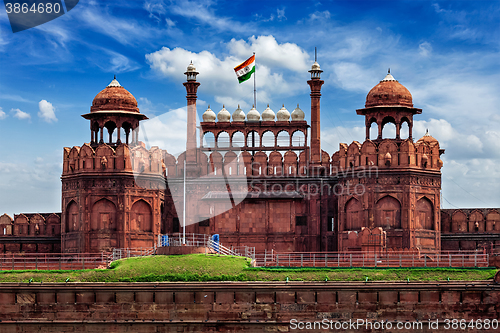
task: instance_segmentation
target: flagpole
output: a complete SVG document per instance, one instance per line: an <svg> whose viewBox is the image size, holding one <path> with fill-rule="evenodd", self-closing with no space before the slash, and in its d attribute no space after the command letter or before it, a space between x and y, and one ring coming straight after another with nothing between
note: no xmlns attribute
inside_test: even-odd
<svg viewBox="0 0 500 333"><path fill-rule="evenodd" d="M257 110L256 97L256 67L255 65L254 78L254 106ZM255 56L255 52L253 52L254 57ZM255 62L255 57L254 60Z"/></svg>

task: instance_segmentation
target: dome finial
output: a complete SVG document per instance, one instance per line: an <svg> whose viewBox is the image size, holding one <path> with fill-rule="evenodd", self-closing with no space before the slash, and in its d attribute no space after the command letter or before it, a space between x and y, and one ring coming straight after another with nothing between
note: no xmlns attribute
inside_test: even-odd
<svg viewBox="0 0 500 333"><path fill-rule="evenodd" d="M116 75L114 75L114 79L116 80Z"/></svg>
<svg viewBox="0 0 500 333"><path fill-rule="evenodd" d="M426 130L425 136L430 136L428 128Z"/></svg>
<svg viewBox="0 0 500 333"><path fill-rule="evenodd" d="M388 74L390 74L390 68L388 68Z"/></svg>

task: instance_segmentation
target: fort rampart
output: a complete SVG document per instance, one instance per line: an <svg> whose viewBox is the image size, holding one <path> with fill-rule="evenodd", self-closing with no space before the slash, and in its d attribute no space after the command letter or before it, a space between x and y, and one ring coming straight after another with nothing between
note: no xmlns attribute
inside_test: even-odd
<svg viewBox="0 0 500 333"><path fill-rule="evenodd" d="M411 332L444 332L445 320L462 319L468 322L473 319L498 320L500 313L500 286L489 281L471 282L407 283L360 283L308 282L218 283L69 283L65 284L15 283L2 284L0 294L0 332L190 332L236 331L255 332L275 331L284 332L293 332L291 320L298 322L351 322L360 319L374 322L391 321L395 326L397 322L422 323L422 329L405 330ZM363 327L355 329L351 327L341 332L367 332ZM439 321L439 329L429 329L429 320L433 322ZM320 330L300 330L311 332ZM483 331L496 331L492 328Z"/></svg>

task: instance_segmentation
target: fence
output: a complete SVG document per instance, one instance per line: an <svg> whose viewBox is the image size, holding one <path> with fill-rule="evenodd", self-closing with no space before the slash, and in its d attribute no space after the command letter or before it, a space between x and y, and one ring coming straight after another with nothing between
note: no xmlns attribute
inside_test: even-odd
<svg viewBox="0 0 500 333"><path fill-rule="evenodd" d="M82 253L78 254L72 253L67 254L63 253L31 254L0 254L0 271L3 270L78 270L83 269L106 268L110 258L110 254L103 252L101 253Z"/></svg>
<svg viewBox="0 0 500 333"><path fill-rule="evenodd" d="M241 246L236 247L232 246L230 247L226 247L217 242L212 241L214 240L209 240L207 244L207 247L217 253L225 255L236 256L241 256L253 259L255 259L255 247Z"/></svg>
<svg viewBox="0 0 500 333"><path fill-rule="evenodd" d="M205 247L215 253L234 256L242 256L255 259L255 247L241 246L223 246L220 242L213 240L211 236L206 234L186 233L185 237L180 232L172 235L158 235L158 247L167 246L182 246ZM183 240L185 240L185 245L183 244Z"/></svg>
<svg viewBox="0 0 500 333"><path fill-rule="evenodd" d="M293 252L279 253L266 251L264 254L257 254L255 258L257 266L266 267L272 266L287 267L391 267L489 267L489 255L484 253L472 252L438 253L421 253L409 254L387 253L339 252Z"/></svg>
<svg viewBox="0 0 500 333"><path fill-rule="evenodd" d="M134 257L147 256L156 254L156 247L151 247L153 248L125 248L113 249L111 257L111 261L119 260L120 259Z"/></svg>
<svg viewBox="0 0 500 333"><path fill-rule="evenodd" d="M176 233L171 235L158 235L158 240L157 247L168 246L183 246L183 235L180 233ZM210 239L210 235L193 233L185 234L185 246L204 247Z"/></svg>

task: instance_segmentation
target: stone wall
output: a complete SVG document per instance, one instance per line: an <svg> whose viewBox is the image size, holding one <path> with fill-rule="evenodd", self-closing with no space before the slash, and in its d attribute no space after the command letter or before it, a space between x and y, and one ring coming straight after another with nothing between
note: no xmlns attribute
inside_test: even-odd
<svg viewBox="0 0 500 333"><path fill-rule="evenodd" d="M107 284L93 283L41 284L3 284L0 293L0 308L1 332L53 332L68 331L91 332L177 332L244 331L249 332L272 331L291 332L290 319L306 322L331 321L335 322L361 319L374 321L423 322L423 329L418 332L446 332L443 325L445 319L498 319L500 314L500 286L489 282L473 282L454 283L334 283L330 282L314 283L297 282L253 283L163 283ZM428 329L428 320L441 322L441 329ZM343 332L367 331L347 329Z"/></svg>

